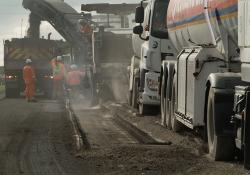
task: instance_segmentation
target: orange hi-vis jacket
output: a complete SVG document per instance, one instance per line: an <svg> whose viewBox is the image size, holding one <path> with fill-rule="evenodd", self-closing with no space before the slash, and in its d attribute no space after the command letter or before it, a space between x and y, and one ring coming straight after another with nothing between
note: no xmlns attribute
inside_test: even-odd
<svg viewBox="0 0 250 175"><path fill-rule="evenodd" d="M90 25L86 24L85 25L81 27L81 32L82 32L86 34L91 34L93 31Z"/></svg>
<svg viewBox="0 0 250 175"><path fill-rule="evenodd" d="M52 64L53 72L53 79L56 80L63 80L65 76L65 68L64 64L60 63L56 63L58 64Z"/></svg>
<svg viewBox="0 0 250 175"><path fill-rule="evenodd" d="M81 81L81 78L85 76L85 73L78 70L72 70L74 71L70 71L68 74L67 81L70 86L75 86L80 85Z"/></svg>
<svg viewBox="0 0 250 175"><path fill-rule="evenodd" d="M25 84L31 84L35 83L35 78L36 78L34 70L30 65L26 65L25 67L24 65L23 72L23 78L25 82Z"/></svg>

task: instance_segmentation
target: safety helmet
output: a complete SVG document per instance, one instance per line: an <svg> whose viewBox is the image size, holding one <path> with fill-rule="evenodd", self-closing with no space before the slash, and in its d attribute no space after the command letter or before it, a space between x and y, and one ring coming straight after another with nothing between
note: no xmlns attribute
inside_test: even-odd
<svg viewBox="0 0 250 175"><path fill-rule="evenodd" d="M56 59L56 61L62 61L62 56L57 56Z"/></svg>
<svg viewBox="0 0 250 175"><path fill-rule="evenodd" d="M32 60L31 59L27 59L26 58L25 63L28 64L32 63Z"/></svg>
<svg viewBox="0 0 250 175"><path fill-rule="evenodd" d="M77 69L77 65L73 64L69 67L73 70Z"/></svg>

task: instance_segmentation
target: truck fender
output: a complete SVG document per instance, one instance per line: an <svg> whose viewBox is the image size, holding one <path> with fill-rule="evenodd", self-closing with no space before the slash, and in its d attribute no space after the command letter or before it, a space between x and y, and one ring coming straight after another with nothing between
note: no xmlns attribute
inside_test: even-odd
<svg viewBox="0 0 250 175"><path fill-rule="evenodd" d="M206 93L204 112L204 123L207 124L207 109L209 94L210 91L212 91L214 100L213 99L214 105L213 104L214 109L214 120L215 134L219 136L230 136L234 133L233 132L232 124L230 123L231 117L233 113L234 97L234 87L238 85L242 84L241 77L239 73L213 73L209 75L209 76L206 83L206 89L205 93Z"/></svg>
<svg viewBox="0 0 250 175"><path fill-rule="evenodd" d="M210 83L211 88L224 89L234 89L234 87L240 84L242 84L241 78L241 74L239 73L233 73L229 72L227 73L214 73L210 74L207 80L207 85L209 85Z"/></svg>

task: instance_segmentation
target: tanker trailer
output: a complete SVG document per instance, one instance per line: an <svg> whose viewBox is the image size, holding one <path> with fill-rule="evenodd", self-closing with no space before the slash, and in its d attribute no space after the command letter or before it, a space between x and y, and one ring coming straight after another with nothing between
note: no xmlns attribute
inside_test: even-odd
<svg viewBox="0 0 250 175"><path fill-rule="evenodd" d="M204 137L208 144L208 150L210 157L216 160L226 160L233 159L237 156L242 157L235 153L244 154L244 164L246 168L250 167L250 156L249 147L250 143L249 130L250 126L249 121L249 85L249 41L248 36L250 27L249 24L250 15L246 12L250 10L249 1L245 0L238 1L236 0L170 0L168 6L166 21L167 25L167 33L178 54L173 68L168 65L174 61L169 61L167 56L162 62L162 66L161 70L167 70L161 74L161 84L166 84L163 90L166 95L166 102L161 106L165 109L162 122L170 129L177 132L184 126L195 130L203 131Z"/></svg>

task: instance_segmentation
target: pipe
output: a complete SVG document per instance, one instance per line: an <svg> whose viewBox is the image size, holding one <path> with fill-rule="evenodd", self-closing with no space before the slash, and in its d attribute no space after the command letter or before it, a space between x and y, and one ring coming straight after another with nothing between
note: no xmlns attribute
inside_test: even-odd
<svg viewBox="0 0 250 175"><path fill-rule="evenodd" d="M48 40L52 39L51 38L52 33L50 33L52 32L48 33Z"/></svg>
<svg viewBox="0 0 250 175"><path fill-rule="evenodd" d="M213 31L209 15L208 7L209 9L208 4L208 0L204 0L204 12L207 24L208 24L209 31L212 39L212 43L215 47L217 44L215 37L214 32L215 31Z"/></svg>

